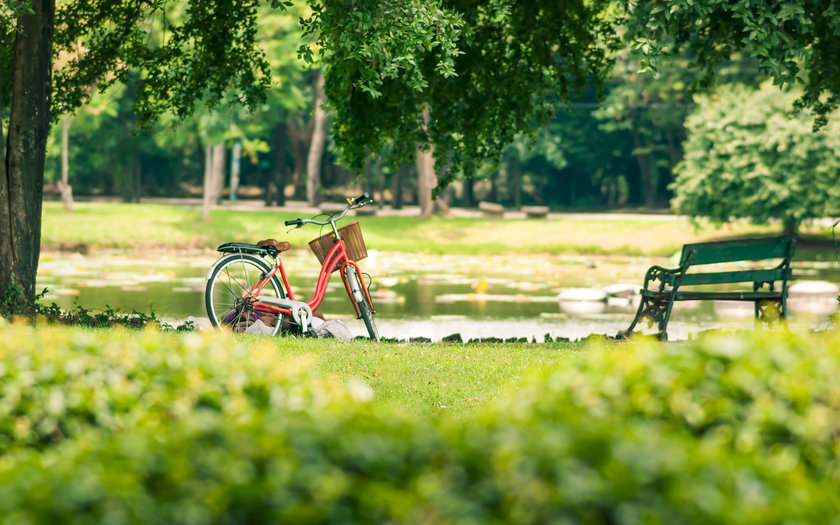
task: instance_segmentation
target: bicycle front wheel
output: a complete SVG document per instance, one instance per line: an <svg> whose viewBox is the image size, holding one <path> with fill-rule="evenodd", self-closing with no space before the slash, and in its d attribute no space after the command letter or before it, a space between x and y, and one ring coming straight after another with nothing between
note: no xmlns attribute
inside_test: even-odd
<svg viewBox="0 0 840 525"><path fill-rule="evenodd" d="M348 265L347 270L347 278L352 294L352 299L357 304L361 316L366 326L370 339L379 342L380 338L373 316L373 311L367 300L360 284L359 278L353 266Z"/></svg>
<svg viewBox="0 0 840 525"><path fill-rule="evenodd" d="M276 275L272 277L256 297L250 297L250 291L270 273L271 269L262 259L246 254L231 254L220 259L210 272L205 291L205 305L211 324L238 333L257 333L275 335L282 329L284 315L260 300L287 297Z"/></svg>

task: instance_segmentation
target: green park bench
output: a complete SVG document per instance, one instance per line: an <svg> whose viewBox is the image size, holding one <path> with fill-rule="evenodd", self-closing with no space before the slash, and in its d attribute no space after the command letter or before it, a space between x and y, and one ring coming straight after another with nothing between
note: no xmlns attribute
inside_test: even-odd
<svg viewBox="0 0 840 525"><path fill-rule="evenodd" d="M795 249L795 239L792 235L767 238L758 238L689 244L683 247L678 269L669 269L653 265L646 273L641 295L641 301L630 327L619 336L628 336L642 319L649 319L659 326L658 338L667 340L667 328L674 301L709 300L741 301L754 302L756 319L767 320L786 316L786 305L788 282L793 278L790 265ZM782 261L773 267L724 271L696 271L703 265L763 260ZM714 285L753 282L753 291L712 291L682 290L687 286ZM771 307L775 308L772 315L767 309ZM648 285L658 282L651 290Z"/></svg>

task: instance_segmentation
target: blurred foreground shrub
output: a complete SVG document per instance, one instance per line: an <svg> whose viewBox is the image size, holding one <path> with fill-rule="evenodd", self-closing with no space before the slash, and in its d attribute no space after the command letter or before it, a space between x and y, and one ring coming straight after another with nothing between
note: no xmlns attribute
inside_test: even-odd
<svg viewBox="0 0 840 525"><path fill-rule="evenodd" d="M836 435L840 426L840 389L832 379L840 373L840 336L775 333L709 337L680 345L640 342L591 349L558 369L542 371L514 396L466 420L405 418L369 401L372 393L362 383L341 384L314 374L305 362L284 360L274 345L295 344L268 340L254 343L219 335L140 333L0 326L0 429L4 454L0 459L0 519L8 522L327 523L379 522L422 523L830 523L840 512Z"/></svg>

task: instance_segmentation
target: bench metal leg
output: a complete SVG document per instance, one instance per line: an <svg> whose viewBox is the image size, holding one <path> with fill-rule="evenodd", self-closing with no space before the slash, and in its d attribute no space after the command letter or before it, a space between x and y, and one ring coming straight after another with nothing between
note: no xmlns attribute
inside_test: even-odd
<svg viewBox="0 0 840 525"><path fill-rule="evenodd" d="M628 337L633 331L637 324L645 318L649 319L658 325L659 332L656 337L661 340L667 340L667 326L670 316L673 304L674 295L672 292L669 296L663 297L648 297L643 295L635 316L628 329L618 335Z"/></svg>
<svg viewBox="0 0 840 525"><path fill-rule="evenodd" d="M781 299L775 300L770 299L762 300L757 300L754 302L755 306L755 317L757 321L768 323L780 319L786 318L786 294L783 294ZM753 291L759 291L765 284L769 284L769 291L774 291L774 282L753 282Z"/></svg>

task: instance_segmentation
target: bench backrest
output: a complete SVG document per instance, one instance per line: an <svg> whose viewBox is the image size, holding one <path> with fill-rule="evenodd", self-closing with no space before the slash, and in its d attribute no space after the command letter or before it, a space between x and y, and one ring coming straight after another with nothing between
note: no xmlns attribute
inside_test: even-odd
<svg viewBox="0 0 840 525"><path fill-rule="evenodd" d="M687 263L691 266L742 261L748 261L768 259L784 259L789 260L793 255L795 248L795 238L791 236L779 236L781 237L758 238L725 241L698 243L684 245L680 261L680 267Z"/></svg>
<svg viewBox="0 0 840 525"><path fill-rule="evenodd" d="M770 259L782 259L781 263L771 268L756 270L743 270L709 273L689 273L683 276L682 281L684 285L786 280L791 280L790 262L795 250L795 239L792 235L779 237L759 238L689 244L683 247L680 263L680 267L724 263L740 261L752 261Z"/></svg>

